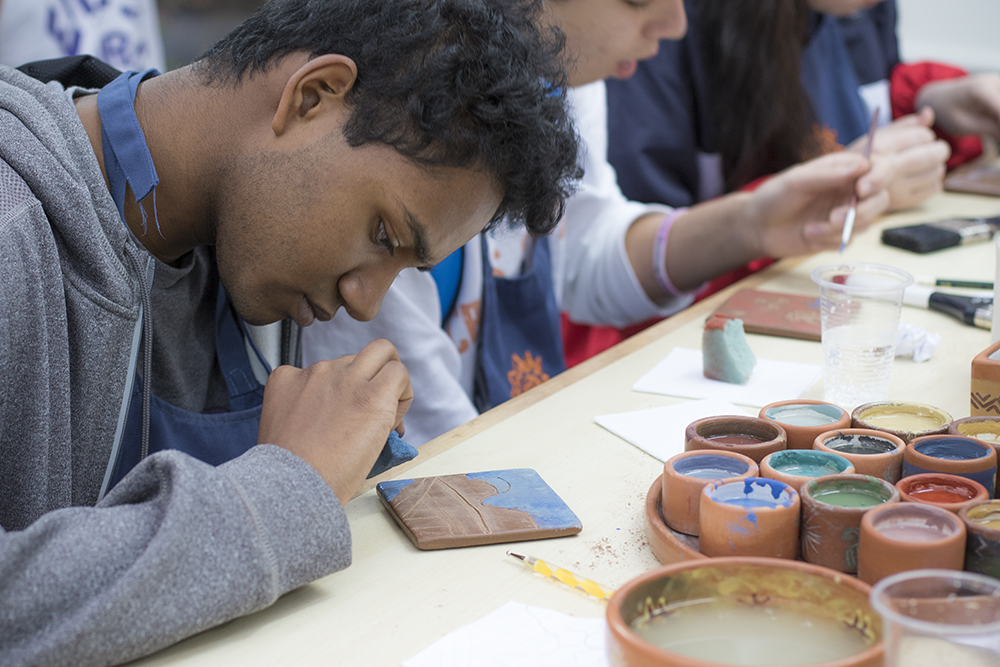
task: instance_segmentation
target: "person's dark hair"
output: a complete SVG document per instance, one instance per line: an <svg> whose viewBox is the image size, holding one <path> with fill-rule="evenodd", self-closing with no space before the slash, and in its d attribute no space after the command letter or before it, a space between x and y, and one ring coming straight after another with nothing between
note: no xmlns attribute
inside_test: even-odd
<svg viewBox="0 0 1000 667"><path fill-rule="evenodd" d="M479 165L496 178L505 195L493 222L506 218L512 225L523 221L531 233L548 233L563 214L564 204L581 172L577 164L577 138L566 109L566 77L561 54L564 39L560 31L541 27L542 0L270 0L253 16L208 50L194 67L207 82L232 83L273 68L281 57L303 51L314 57L330 53L346 55L355 61L359 75L346 100L353 107L343 135L352 147L374 142L390 145L417 165L463 167Z"/></svg>
<svg viewBox="0 0 1000 667"><path fill-rule="evenodd" d="M800 78L802 52L807 38L811 14L805 0L697 0L690 20L701 38L704 60L708 65L710 90L719 128L718 139L726 190L735 190L762 176L776 172L821 153L821 144L816 133L815 114Z"/></svg>

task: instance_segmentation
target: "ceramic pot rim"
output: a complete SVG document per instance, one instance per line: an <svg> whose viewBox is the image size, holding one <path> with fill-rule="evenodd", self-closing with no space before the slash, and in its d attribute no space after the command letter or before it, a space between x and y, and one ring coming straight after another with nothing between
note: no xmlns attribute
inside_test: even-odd
<svg viewBox="0 0 1000 667"><path fill-rule="evenodd" d="M827 426L831 427L838 422L845 421L849 424L851 416L849 412L844 408L838 405L825 401L814 399L787 399L789 400L776 401L762 407L757 415L761 418L776 422L784 426L788 425L794 428L802 428L811 429L823 426ZM806 425L787 424L773 417L767 416L768 412L775 408L798 405L807 406L826 406L840 410L841 415L832 421L826 424L810 426ZM820 413L825 414L821 409Z"/></svg>
<svg viewBox="0 0 1000 667"><path fill-rule="evenodd" d="M826 511L839 511L857 513L864 513L878 506L900 501L900 494L897 488L891 483L883 479L869 475L855 474L835 474L810 479L801 486L799 492L803 504L808 502L820 506ZM814 496L812 492L812 487L835 482L857 482L857 489L863 484L870 486L873 480L878 483L878 485L883 491L887 491L889 497L876 505L860 508L845 507L828 503Z"/></svg>
<svg viewBox="0 0 1000 667"><path fill-rule="evenodd" d="M948 525L950 532L940 531L941 538L919 542L922 548L934 548L953 540L965 532L965 524L955 513L928 503L908 502L900 502L879 505L870 509L862 518L862 526L867 525L870 530L882 539L890 539L878 528L880 519L882 514L899 513L903 514L910 513L915 516L925 512L938 517Z"/></svg>
<svg viewBox="0 0 1000 667"><path fill-rule="evenodd" d="M870 604L887 622L909 626L916 630L933 636L943 633L963 635L976 635L1000 633L1000 620L988 624L972 625L962 625L935 623L905 616L881 602L880 595L886 588L897 582L919 576L945 576L975 584L988 585L992 588L997 584L997 580L986 575L966 571L939 569L921 569L900 572L886 577L875 584L870 595Z"/></svg>
<svg viewBox="0 0 1000 667"><path fill-rule="evenodd" d="M970 503L991 499L988 491L981 483L963 476L947 473L931 472L912 475L902 478L896 484L896 488L901 496L908 502L916 502L943 508L956 512ZM939 502L922 500L913 498L912 494L908 487L915 483L924 482L932 482L939 479L943 486L962 487L974 491L973 497L957 502Z"/></svg>
<svg viewBox="0 0 1000 667"><path fill-rule="evenodd" d="M746 465L748 469L742 473L735 474L731 477L721 478L719 479L735 479L741 477L758 465L753 459L737 451L710 449L699 449L682 452L671 457L665 461L664 466L665 471L669 468L678 474L687 477L692 477L676 467L676 462L687 459L705 456L719 456L734 459ZM706 481L715 481L708 478Z"/></svg>
<svg viewBox="0 0 1000 667"><path fill-rule="evenodd" d="M883 458L891 458L902 455L907 443L897 435L890 432L867 428L847 428L830 430L819 434L814 441L813 448L820 451L830 451L848 459L852 456L863 457L865 461L877 461ZM826 441L837 437L850 435L867 436L887 441L894 445L895 449L888 452L881 452L869 454L849 453L842 452L826 444Z"/></svg>
<svg viewBox="0 0 1000 667"><path fill-rule="evenodd" d="M932 405L908 401L890 400L865 403L858 406L851 412L852 424L857 422L863 425L862 427L885 432L901 436L909 436L916 437L938 433L943 429L947 429L953 420L951 414L944 410ZM909 431L894 429L876 429L860 416L866 411L878 407L888 407L890 406L910 406L922 409L928 412L942 416L944 420L940 426L918 431Z"/></svg>
<svg viewBox="0 0 1000 667"><path fill-rule="evenodd" d="M855 469L853 463L845 457L837 453L812 449L810 450L783 450L771 453L764 457L761 462L761 468L765 465L774 472L791 478L815 479L815 476L805 475L798 475L786 472L780 467L780 462L784 458L793 458L801 457L807 460L817 458L821 461L829 461L843 468L838 471L832 471L828 474L854 474L847 471ZM772 463L773 459L779 461L778 468Z"/></svg>
<svg viewBox="0 0 1000 667"><path fill-rule="evenodd" d="M711 482L704 487L701 494L704 502L705 497L715 505L730 508L743 514L747 512L746 507L729 503L724 499L716 496L716 492L726 487L738 484L757 484L771 487L772 495L776 484L782 486L778 496L774 498L773 506L752 507L753 514L768 514L776 512L786 512L791 508L798 508L800 504L799 494L795 487L783 481L771 478L761 477L747 477L747 478L729 481ZM786 497L788 502L780 502L780 497Z"/></svg>
<svg viewBox="0 0 1000 667"><path fill-rule="evenodd" d="M608 630L616 642L640 647L647 654L671 660L676 664L688 667L720 667L719 663L692 658L667 651L639 637L628 627L620 613L621 601L634 589L660 577L672 575L678 572L707 566L750 565L796 569L849 587L870 598L871 586L861 580L825 567L802 561L768 557L728 556L685 561L661 566L632 579L618 589L607 606L605 617ZM880 639L870 647L846 658L815 664L810 667L846 667L857 664L867 664L883 652L883 641Z"/></svg>
<svg viewBox="0 0 1000 667"><path fill-rule="evenodd" d="M787 442L787 435L784 429L779 423L757 417L742 415L709 416L693 421L685 428L685 435L687 439L698 438L706 441L711 435L742 434L735 430L727 429L708 435L701 434L700 429L704 426L710 426L716 423L732 423L744 425L775 432L768 440L742 445L726 445L736 451L740 451L740 448L750 448L770 446L780 441Z"/></svg>
<svg viewBox="0 0 1000 667"><path fill-rule="evenodd" d="M914 438L908 443L904 457L910 459L910 463L927 469L931 465L954 467L961 467L972 466L968 468L977 472L987 470L997 465L997 459L996 450L989 444L971 437L949 434L934 434ZM968 459L946 459L928 455L918 449L920 445L930 442L951 439L958 439L971 443L985 453L981 456Z"/></svg>
<svg viewBox="0 0 1000 667"><path fill-rule="evenodd" d="M976 533L993 540L1000 540L1000 528L994 528L979 524L972 519L968 519L969 512L979 507L992 504L1000 511L1000 499L986 499L984 500L973 500L959 510L958 516L965 524L967 531Z"/></svg>
<svg viewBox="0 0 1000 667"><path fill-rule="evenodd" d="M965 417L953 420L949 426L949 432L964 437L975 437L958 432L958 425L981 423L995 424L1000 428L1000 416L984 415L972 415L974 416Z"/></svg>

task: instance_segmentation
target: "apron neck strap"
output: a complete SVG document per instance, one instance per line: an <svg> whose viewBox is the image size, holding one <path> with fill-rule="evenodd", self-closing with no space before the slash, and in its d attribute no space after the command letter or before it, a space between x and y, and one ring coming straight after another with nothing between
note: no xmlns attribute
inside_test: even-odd
<svg viewBox="0 0 1000 667"><path fill-rule="evenodd" d="M102 128L102 144L105 167L110 191L123 222L126 185L130 186L137 202L141 202L155 189L159 181L144 135L135 113L134 104L139 84L146 79L159 74L155 69L148 69L142 72L129 71L122 74L99 91L97 99ZM145 228L145 213L143 209L143 222ZM155 218L155 196L154 192L154 222Z"/></svg>

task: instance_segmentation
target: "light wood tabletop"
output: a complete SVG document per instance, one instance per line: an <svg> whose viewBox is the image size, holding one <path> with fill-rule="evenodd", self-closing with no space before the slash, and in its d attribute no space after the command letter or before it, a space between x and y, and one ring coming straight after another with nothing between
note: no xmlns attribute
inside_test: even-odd
<svg viewBox="0 0 1000 667"><path fill-rule="evenodd" d="M832 252L782 261L421 447L419 458L372 481L346 508L352 528L354 565L285 596L269 609L213 629L139 662L145 665L173 664L198 665L397 665L441 637L513 600L581 616L603 617L605 605L582 593L529 572L505 554L510 544L422 552L415 548L382 507L372 488L380 480L527 467L535 469L581 518L583 530L578 536L517 544L516 550L544 559L613 588L658 565L645 540L642 508L647 491L661 473L663 463L595 424L594 416L674 404L687 399L635 392L630 387L675 347L700 348L702 321L734 291L744 287L818 295L809 273L818 265L840 261L873 261L903 268L915 274L988 281L994 280L995 245L985 242L921 256L882 245L878 237L883 227L945 218L1000 214L1000 199L943 193L916 210L887 217L856 237L843 255ZM990 333L936 312L906 307L902 319L942 335L933 358L921 364L899 357L894 363L889 397L937 405L957 418L969 415L970 360L990 343ZM750 346L759 358L822 363L819 342L749 335ZM823 399L821 380L802 397Z"/></svg>

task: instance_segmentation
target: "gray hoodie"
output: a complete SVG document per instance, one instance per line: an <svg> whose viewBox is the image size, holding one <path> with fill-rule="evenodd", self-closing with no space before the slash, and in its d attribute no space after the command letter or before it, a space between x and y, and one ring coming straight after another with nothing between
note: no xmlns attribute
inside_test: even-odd
<svg viewBox="0 0 1000 667"><path fill-rule="evenodd" d="M215 468L177 452L161 452L148 458L99 501L131 375L140 300L139 281L126 254L146 265L150 256L127 232L116 210L69 93L56 84L43 85L15 71L0 66L0 665L103 665L130 661L232 618L266 607L287 591L349 565L351 536L342 506L320 476L305 461L274 445L260 445L227 464Z"/></svg>

